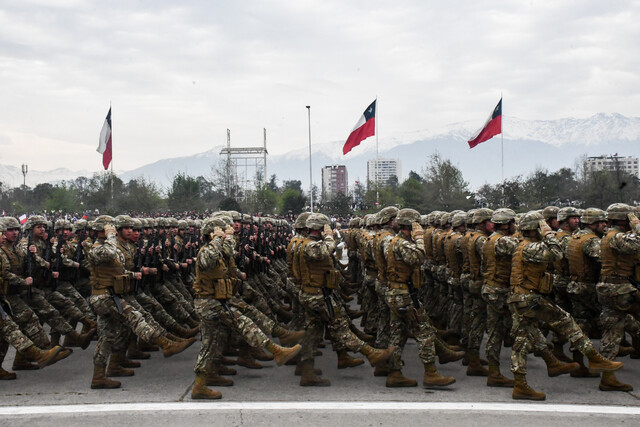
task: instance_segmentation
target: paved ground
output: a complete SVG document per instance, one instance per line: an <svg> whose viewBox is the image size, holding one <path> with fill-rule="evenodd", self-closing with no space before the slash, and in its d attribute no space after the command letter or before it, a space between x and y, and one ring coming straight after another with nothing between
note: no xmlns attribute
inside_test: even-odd
<svg viewBox="0 0 640 427"><path fill-rule="evenodd" d="M166 360L157 352L137 370L134 377L122 378L123 388L116 390L91 390L89 386L92 370L92 355L95 342L86 352L78 349L66 360L40 371L18 372L18 380L0 382L0 416L13 424L45 425L71 425L91 423L99 425L134 424L180 425L206 422L221 425L304 423L308 425L389 425L442 424L448 422L478 425L514 422L524 425L546 423L570 425L593 425L608 423L640 424L640 393L605 393L598 390L598 379L574 379L567 376L548 378L542 360L530 357L529 382L534 388L547 393L547 401L543 403L516 402L511 399L511 389L487 388L483 378L466 376L460 362L439 367L444 374L455 376L458 382L443 392L419 388L389 389L384 386L384 378L375 378L368 364L346 370L336 370L336 355L327 347L316 363L333 382L329 388L301 388L291 366L278 367L272 362L266 362L263 370L251 370L239 367L234 387L222 388L223 400L214 402L199 402L190 400L190 390L194 379L193 366L199 346L199 341L183 353ZM404 355L406 375L421 382L422 370L413 341L409 341ZM640 361L624 358L625 366L618 377L640 389ZM503 350L503 372L508 370L508 350ZM12 349L3 365L10 368L13 358Z"/></svg>

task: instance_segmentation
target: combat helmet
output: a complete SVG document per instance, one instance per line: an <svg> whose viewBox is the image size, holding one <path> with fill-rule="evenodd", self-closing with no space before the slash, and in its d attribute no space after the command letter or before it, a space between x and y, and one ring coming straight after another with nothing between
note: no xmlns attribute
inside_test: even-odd
<svg viewBox="0 0 640 427"><path fill-rule="evenodd" d="M295 229L304 229L307 227L306 222L308 218L311 214L311 212L304 212L299 214L295 221L294 226Z"/></svg>
<svg viewBox="0 0 640 427"><path fill-rule="evenodd" d="M188 222L185 220L178 220L178 230L187 230L188 228Z"/></svg>
<svg viewBox="0 0 640 427"><path fill-rule="evenodd" d="M405 208L398 211L396 218L398 225L402 225L411 226L413 222L420 222L421 217L420 214L417 210L409 208Z"/></svg>
<svg viewBox="0 0 640 427"><path fill-rule="evenodd" d="M465 223L468 225L473 225L473 217L474 213L479 209L472 209L466 212Z"/></svg>
<svg viewBox="0 0 640 427"><path fill-rule="evenodd" d="M452 216L451 223L452 228L455 228L466 224L467 217L467 213L461 211L459 212Z"/></svg>
<svg viewBox="0 0 640 427"><path fill-rule="evenodd" d="M548 206L543 209L542 214L545 220L549 220L555 218L557 218L559 210L559 208L555 206Z"/></svg>
<svg viewBox="0 0 640 427"><path fill-rule="evenodd" d="M487 208L480 208L473 213L473 224L479 224L483 222L483 221L490 220L493 215L493 211L491 209Z"/></svg>
<svg viewBox="0 0 640 427"><path fill-rule="evenodd" d="M116 228L116 229L127 228L133 228L134 223L133 222L132 218L128 215L119 215L115 217L114 216L113 221Z"/></svg>
<svg viewBox="0 0 640 427"><path fill-rule="evenodd" d="M383 225L387 223L391 220L396 216L398 212L398 208L394 206L389 206L384 208L377 213L378 221L378 225Z"/></svg>
<svg viewBox="0 0 640 427"><path fill-rule="evenodd" d="M203 222L202 227L202 232L204 235L208 235L214 232L214 227L224 228L226 225L225 221L221 217L217 216L207 217Z"/></svg>
<svg viewBox="0 0 640 427"><path fill-rule="evenodd" d="M541 220L544 220L544 216L540 213L536 211L530 211L521 217L518 225L519 229L523 231L528 230L534 230L538 228Z"/></svg>
<svg viewBox="0 0 640 427"><path fill-rule="evenodd" d="M595 208L587 208L583 213L580 218L581 222L584 224L592 224L601 221L607 221L607 213L601 209Z"/></svg>
<svg viewBox="0 0 640 427"><path fill-rule="evenodd" d="M20 228L20 224L18 220L16 218L12 217L5 217L2 219L3 225L4 225L6 230L13 229L18 229Z"/></svg>
<svg viewBox="0 0 640 427"><path fill-rule="evenodd" d="M364 217L365 227L369 228L376 224L375 219L376 221L376 217L375 214L366 214Z"/></svg>
<svg viewBox="0 0 640 427"><path fill-rule="evenodd" d="M607 218L610 220L628 220L628 214L633 212L632 208L630 205L622 203L615 203L610 205L607 209Z"/></svg>
<svg viewBox="0 0 640 427"><path fill-rule="evenodd" d="M109 225L114 223L114 218L108 215L99 215L92 223L92 229L96 231L104 231L106 225Z"/></svg>
<svg viewBox="0 0 640 427"><path fill-rule="evenodd" d="M577 208L571 207L564 207L560 209L559 210L557 214L557 220L561 222L566 220L570 217L580 217L580 213Z"/></svg>
<svg viewBox="0 0 640 427"><path fill-rule="evenodd" d="M513 220L515 220L516 214L512 209L506 208L500 208L494 211L490 221L496 224L506 224Z"/></svg>
<svg viewBox="0 0 640 427"><path fill-rule="evenodd" d="M315 230L323 230L324 226L330 224L329 218L325 215L320 213L311 213L306 221L306 225L308 229Z"/></svg>
<svg viewBox="0 0 640 427"><path fill-rule="evenodd" d="M32 229L34 226L39 225L45 225L46 227L47 221L44 217L45 216L37 215L33 215L28 218L26 223L25 224L25 229Z"/></svg>

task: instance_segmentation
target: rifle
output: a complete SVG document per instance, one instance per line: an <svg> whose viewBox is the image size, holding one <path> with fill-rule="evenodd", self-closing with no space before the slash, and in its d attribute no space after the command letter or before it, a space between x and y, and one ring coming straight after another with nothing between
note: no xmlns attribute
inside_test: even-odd
<svg viewBox="0 0 640 427"><path fill-rule="evenodd" d="M27 264L26 271L27 277L31 277L33 280L33 272L35 261L35 255L28 249L34 244L33 239L33 229L31 228L26 231L28 240L27 247ZM32 291L31 287L33 284L27 287L27 296L30 300L32 296Z"/></svg>
<svg viewBox="0 0 640 427"><path fill-rule="evenodd" d="M66 242L64 231L64 228L61 228L56 248L56 261L54 269L52 271L58 272L59 275L62 270L63 265L62 262L62 258L63 246ZM52 277L51 281L52 283L51 287L53 291L56 291L58 279L53 277Z"/></svg>
<svg viewBox="0 0 640 427"><path fill-rule="evenodd" d="M331 299L331 296L328 288L324 287L322 287L322 291L324 299L328 309L329 317L331 319L333 319L335 314L334 311Z"/></svg>
<svg viewBox="0 0 640 427"><path fill-rule="evenodd" d="M137 257L136 271L142 272L143 263L143 259L142 250L144 247L144 240L141 235L138 240L137 253L138 259ZM134 290L135 294L137 294L140 287L144 286L145 276L143 275L141 279L135 281Z"/></svg>
<svg viewBox="0 0 640 427"><path fill-rule="evenodd" d="M628 279L631 284L639 291L640 291L640 282L637 281L634 276L629 276Z"/></svg>
<svg viewBox="0 0 640 427"><path fill-rule="evenodd" d="M417 296L417 292L415 288L411 279L407 282L407 285L409 290L409 294L411 298L413 304L416 310L420 309L420 304Z"/></svg>
<svg viewBox="0 0 640 427"><path fill-rule="evenodd" d="M83 259L84 255L83 247L83 243L86 238L86 229L83 229L81 232L74 254L74 262L79 263L79 268L74 272L76 282L79 278L80 269L81 269L80 265Z"/></svg>

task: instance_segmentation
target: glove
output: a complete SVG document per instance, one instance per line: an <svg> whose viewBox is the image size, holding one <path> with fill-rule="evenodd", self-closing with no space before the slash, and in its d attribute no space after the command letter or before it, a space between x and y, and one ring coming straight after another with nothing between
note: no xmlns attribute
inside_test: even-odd
<svg viewBox="0 0 640 427"><path fill-rule="evenodd" d="M212 232L213 237L218 237L222 238L226 235L225 234L220 227L214 227L214 229L213 234Z"/></svg>
<svg viewBox="0 0 640 427"><path fill-rule="evenodd" d="M111 224L108 224L104 226L105 235L108 237L109 236L116 235L116 230L115 226Z"/></svg>
<svg viewBox="0 0 640 427"><path fill-rule="evenodd" d="M629 213L627 216L629 220L631 228L635 228L636 226L636 225L640 224L640 221L634 213Z"/></svg>
<svg viewBox="0 0 640 427"><path fill-rule="evenodd" d="M227 226L224 231L224 234L228 236L233 236L234 232L234 231L233 227L229 226Z"/></svg>
<svg viewBox="0 0 640 427"><path fill-rule="evenodd" d="M545 237L546 237L553 234L554 233L550 226L549 226L545 220L540 220L539 225L539 230L541 235Z"/></svg>
<svg viewBox="0 0 640 427"><path fill-rule="evenodd" d="M424 231L422 227L419 223L413 221L412 226L411 236L413 240L423 239L424 235Z"/></svg>
<svg viewBox="0 0 640 427"><path fill-rule="evenodd" d="M325 224L323 230L322 234L323 238L326 238L328 236L333 236L333 233L331 228L329 224Z"/></svg>

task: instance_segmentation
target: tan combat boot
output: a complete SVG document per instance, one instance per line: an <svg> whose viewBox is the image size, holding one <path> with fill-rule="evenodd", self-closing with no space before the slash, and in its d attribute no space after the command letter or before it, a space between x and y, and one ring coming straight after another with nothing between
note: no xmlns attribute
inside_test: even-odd
<svg viewBox="0 0 640 427"><path fill-rule="evenodd" d="M464 351L453 351L450 346L441 340L436 337L435 343L435 347L438 358L440 364L444 364L456 361L462 359L465 355Z"/></svg>
<svg viewBox="0 0 640 427"><path fill-rule="evenodd" d="M124 355L120 352L116 353L111 354L106 374L107 377L127 377L134 376L135 372L131 369L127 369L121 366L121 364L124 360Z"/></svg>
<svg viewBox="0 0 640 427"><path fill-rule="evenodd" d="M74 330L69 334L68 334L71 338L81 349L85 350L90 344L93 337L96 332L96 328L94 328L83 334L81 334Z"/></svg>
<svg viewBox="0 0 640 427"><path fill-rule="evenodd" d="M213 362L210 366L205 375L206 383L207 386L233 386L234 382L231 379L220 376L219 373L220 362Z"/></svg>
<svg viewBox="0 0 640 427"><path fill-rule="evenodd" d="M127 358L130 359L144 360L148 359L152 356L148 353L143 352L139 349L136 337L135 336L130 340L127 352Z"/></svg>
<svg viewBox="0 0 640 427"><path fill-rule="evenodd" d="M257 360L260 361L270 361L274 360L274 357L270 354L264 351L263 349L251 347L249 350L252 357Z"/></svg>
<svg viewBox="0 0 640 427"><path fill-rule="evenodd" d="M392 355L395 347L391 346L386 349L378 349L374 348L367 344L366 343L360 351L360 353L366 356L371 366L375 367L379 366L383 366L389 359Z"/></svg>
<svg viewBox="0 0 640 427"><path fill-rule="evenodd" d="M487 386L492 387L506 387L510 388L514 387L514 380L508 378L503 376L500 372L500 368L498 364L489 363L489 367L488 370L489 374L487 380Z"/></svg>
<svg viewBox="0 0 640 427"><path fill-rule="evenodd" d="M337 353L338 359L337 365L338 369L344 369L358 366L364 364L364 359L355 358L351 357L346 350L340 350Z"/></svg>
<svg viewBox="0 0 640 427"><path fill-rule="evenodd" d="M424 369L423 386L427 388L439 387L443 387L455 383L456 380L452 377L446 377L442 375L436 370L435 363L424 363Z"/></svg>
<svg viewBox="0 0 640 427"><path fill-rule="evenodd" d="M572 363L572 361L564 352L563 346L561 343L555 342L557 343L554 343L553 351L552 352L555 358L562 362L568 363Z"/></svg>
<svg viewBox="0 0 640 427"><path fill-rule="evenodd" d="M255 360L251 354L249 346L242 346L239 351L239 354L236 361L238 365L251 369L262 369L263 365L259 363Z"/></svg>
<svg viewBox="0 0 640 427"><path fill-rule="evenodd" d="M621 391L628 392L633 390L633 387L629 384L619 382L614 373L615 372L602 372L601 381L598 388L602 391Z"/></svg>
<svg viewBox="0 0 640 427"><path fill-rule="evenodd" d="M17 376L15 372L10 372L0 367L0 380L13 380L17 378Z"/></svg>
<svg viewBox="0 0 640 427"><path fill-rule="evenodd" d="M195 342L195 339L193 338L184 341L178 342L168 340L166 337L161 336L156 339L154 343L160 347L165 358L180 353L190 346Z"/></svg>
<svg viewBox="0 0 640 427"><path fill-rule="evenodd" d="M527 384L526 380L526 376L521 374L514 374L514 383L515 383L512 395L512 398L516 400L530 400L541 401L546 399L545 393L535 391Z"/></svg>
<svg viewBox="0 0 640 427"><path fill-rule="evenodd" d="M93 377L91 383L91 389L113 389L121 387L121 382L107 378L105 374L105 365L100 365L94 364L94 368Z"/></svg>
<svg viewBox="0 0 640 427"><path fill-rule="evenodd" d="M92 329L96 329L97 331L97 324L95 321L88 317L84 317L84 318L80 320L87 332Z"/></svg>
<svg viewBox="0 0 640 427"><path fill-rule="evenodd" d="M484 368L481 363L478 351L476 350L469 350L466 354L468 357L469 362L466 373L467 376L479 376L488 377L489 373L488 369Z"/></svg>
<svg viewBox="0 0 640 427"><path fill-rule="evenodd" d="M402 374L401 370L390 370L386 380L385 386L390 388L403 387L413 387L417 386L417 381L406 377Z"/></svg>
<svg viewBox="0 0 640 427"><path fill-rule="evenodd" d="M573 351L573 361L580 365L579 369L571 372L570 375L571 377L580 378L599 377L599 374L595 372L591 372L584 364L584 359L582 354L578 351Z"/></svg>
<svg viewBox="0 0 640 427"><path fill-rule="evenodd" d="M379 365L375 367L373 376L377 377L388 376L390 372L390 371L389 367L385 364L386 365Z"/></svg>
<svg viewBox="0 0 640 427"><path fill-rule="evenodd" d="M26 358L22 352L16 352L16 353L12 367L12 370L16 371L21 370L37 370L41 368L37 365L32 363Z"/></svg>
<svg viewBox="0 0 640 427"><path fill-rule="evenodd" d="M38 368L42 368L56 362L55 361L56 357L62 350L62 347L56 346L48 350L42 350L37 348L34 344L26 349L22 352L26 359L34 361L38 367Z"/></svg>
<svg viewBox="0 0 640 427"><path fill-rule="evenodd" d="M196 379L194 385L192 389L191 398L194 399L199 399L214 400L221 399L222 395L219 391L212 390L207 387L205 375L203 374L197 374Z"/></svg>
<svg viewBox="0 0 640 427"><path fill-rule="evenodd" d="M300 386L308 386L325 387L331 385L330 380L317 376L314 372L314 362L312 359L308 359L301 362L302 370L300 381Z"/></svg>
<svg viewBox="0 0 640 427"><path fill-rule="evenodd" d="M586 351L584 355L586 356L589 361L589 369L596 372L610 372L615 371L619 369L623 366L622 362L612 361L605 358L592 347Z"/></svg>
<svg viewBox="0 0 640 427"><path fill-rule="evenodd" d="M366 333L359 329L352 323L349 323L349 328L354 334L358 338L366 343L372 343L375 341L375 337Z"/></svg>
<svg viewBox="0 0 640 427"><path fill-rule="evenodd" d="M276 344L272 341L269 341L266 346L266 348L269 352L273 354L274 360L278 366L282 366L289 360L296 356L302 348L300 344L296 344L295 346L289 348L287 347L282 347Z"/></svg>
<svg viewBox="0 0 640 427"><path fill-rule="evenodd" d="M156 352L160 350L161 349L157 346L147 342L141 339L139 339L138 346L139 350L145 352Z"/></svg>
<svg viewBox="0 0 640 427"><path fill-rule="evenodd" d="M546 349L541 352L541 358L544 360L547 367L548 377L554 377L572 372L577 370L581 367L577 362L566 363L561 361L557 358L553 352L548 349Z"/></svg>
<svg viewBox="0 0 640 427"><path fill-rule="evenodd" d="M276 324L272 331L272 336L279 338L280 342L283 346L287 346L294 345L300 342L305 335L305 331L291 331L285 328L278 324Z"/></svg>
<svg viewBox="0 0 640 427"><path fill-rule="evenodd" d="M301 361L298 361L296 365L296 367L294 373L295 376L300 376L302 375L302 371L303 365ZM314 371L314 375L319 376L323 375L322 374L322 370L318 368L314 368L313 373Z"/></svg>

